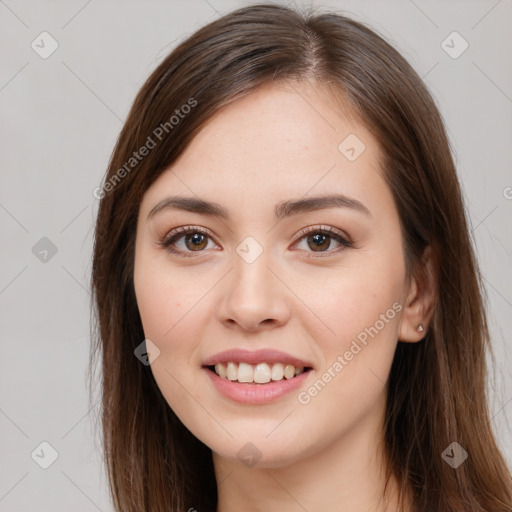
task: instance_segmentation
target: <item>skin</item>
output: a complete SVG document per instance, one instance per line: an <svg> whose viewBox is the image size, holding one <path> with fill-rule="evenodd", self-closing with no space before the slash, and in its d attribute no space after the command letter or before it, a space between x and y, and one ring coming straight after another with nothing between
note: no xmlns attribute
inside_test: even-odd
<svg viewBox="0 0 512 512"><path fill-rule="evenodd" d="M380 148L371 133L344 109L339 110L329 94L308 82L267 85L227 106L204 126L181 157L155 181L142 198L137 227L134 284L145 335L157 345L161 353L150 366L166 401L190 431L212 449L219 494L218 512L257 511L394 510L395 483L392 479L388 509L381 499L384 482L382 447L387 378L398 341L417 342L425 336L432 315L433 285L406 276L399 216L391 193L379 170ZM275 348L312 362L314 369L298 392L306 390L351 347L358 334L377 322L396 303L402 309L378 332L308 404L301 404L295 391L272 404L254 405L234 403L218 393L201 367L205 358L229 348ZM349 208L330 208L273 221L274 205L280 201L339 192L361 201L370 211L371 217ZM222 204L231 213L228 221L202 214L165 209L147 221L148 212L170 194L197 197ZM197 226L211 230L214 236L203 243L199 252L183 236L173 245L192 257L173 255L157 243L178 226ZM355 244L344 248L332 237L316 253L311 234L297 241L297 235L303 227L333 227ZM348 134L355 134L367 147L352 163L337 148ZM247 235L258 241L264 252L250 264L235 251ZM247 442L254 443L262 457L254 467L247 467L236 455ZM415 329L420 322L426 327L423 333Z"/></svg>

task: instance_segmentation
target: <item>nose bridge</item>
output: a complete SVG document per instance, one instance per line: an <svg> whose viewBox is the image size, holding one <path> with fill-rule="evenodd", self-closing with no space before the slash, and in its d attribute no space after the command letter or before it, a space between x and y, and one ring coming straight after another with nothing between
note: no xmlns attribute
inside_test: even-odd
<svg viewBox="0 0 512 512"><path fill-rule="evenodd" d="M286 320L288 313L285 299L286 289L270 269L273 265L271 251L264 249L262 245L252 237L248 237L239 244L233 257L233 270L225 291L223 315L224 320L234 321L249 330L257 329L260 324L272 320L276 323L281 323Z"/></svg>
<svg viewBox="0 0 512 512"><path fill-rule="evenodd" d="M236 249L236 255L233 262L234 268L234 272L232 277L231 290L232 294L239 295L239 299L245 302L252 298L256 300L269 299L271 294L272 283L270 281L271 273L268 267L272 266L270 251L264 249L263 246L252 237L246 237L239 245Z"/></svg>

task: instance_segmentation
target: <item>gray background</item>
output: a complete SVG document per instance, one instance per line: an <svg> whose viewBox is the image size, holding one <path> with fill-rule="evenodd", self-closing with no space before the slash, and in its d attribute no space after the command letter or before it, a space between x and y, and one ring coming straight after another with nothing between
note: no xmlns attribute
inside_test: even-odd
<svg viewBox="0 0 512 512"><path fill-rule="evenodd" d="M101 181L117 136L137 91L150 73L178 42L206 23L235 8L252 2L215 0L128 2L98 0L65 2L0 0L0 46L2 50L0 74L1 152L0 224L2 232L0 276L0 337L2 345L0 376L0 511L111 511L112 507L108 496L96 422L99 408L94 399L89 403L86 376L89 348L89 283L94 223L98 201L92 194ZM512 209L512 76L510 60L512 53L512 0L446 1L405 0L296 2L300 5L322 5L367 22L395 45L422 76L433 93L446 122L466 198L477 250L489 297L489 316L497 363L491 405L492 423L508 461L512 466L512 380L509 343L512 326L512 235L510 224ZM45 60L30 45L44 30L50 33L60 46ZM464 42L449 37L451 57L441 43L456 30L470 46L457 58L453 58ZM50 450L38 446L46 440L59 455L49 468L43 470L35 461L49 460Z"/></svg>

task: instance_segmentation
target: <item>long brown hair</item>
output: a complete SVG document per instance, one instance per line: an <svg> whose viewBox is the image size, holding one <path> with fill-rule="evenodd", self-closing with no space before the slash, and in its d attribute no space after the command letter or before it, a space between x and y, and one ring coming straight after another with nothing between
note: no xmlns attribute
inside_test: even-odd
<svg viewBox="0 0 512 512"><path fill-rule="evenodd" d="M259 4L236 10L201 28L173 50L154 71L138 93L114 149L100 194L92 267L92 344L90 370L101 355L101 415L104 453L115 510L126 512L195 510L216 510L217 492L210 449L192 435L171 410L157 386L150 369L134 356L134 350L145 339L134 293L134 248L138 211L142 196L155 179L179 157L197 132L220 108L274 80L313 80L320 88L328 83L333 95L338 94L375 136L384 154L381 166L396 203L401 222L408 275L424 271L421 256L428 245L435 255L438 295L432 323L425 338L419 343L398 343L390 375L385 424L387 480L394 473L403 495L411 494L413 511L508 512L512 509L512 484L510 472L499 450L491 428L486 391L486 355L490 347L483 288L470 235L465 207L444 126L435 102L415 71L391 45L362 23L336 13L301 12L273 4ZM470 457L454 470L441 455L452 442L460 443ZM149 148L143 158L130 160L143 145Z"/></svg>

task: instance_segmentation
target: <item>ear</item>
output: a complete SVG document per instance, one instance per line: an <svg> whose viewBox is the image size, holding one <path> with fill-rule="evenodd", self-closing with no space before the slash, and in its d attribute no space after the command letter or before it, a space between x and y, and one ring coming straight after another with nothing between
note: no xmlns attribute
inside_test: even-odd
<svg viewBox="0 0 512 512"><path fill-rule="evenodd" d="M412 343L420 341L426 336L434 311L437 298L437 280L436 267L434 259L434 253L431 246L427 246L418 265L417 270L411 278L407 291L407 295L402 312L399 329L399 341ZM417 330L420 323L423 327L423 331Z"/></svg>

